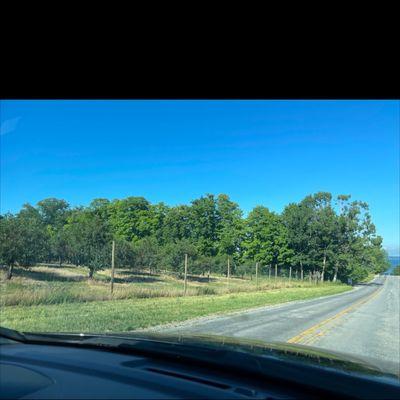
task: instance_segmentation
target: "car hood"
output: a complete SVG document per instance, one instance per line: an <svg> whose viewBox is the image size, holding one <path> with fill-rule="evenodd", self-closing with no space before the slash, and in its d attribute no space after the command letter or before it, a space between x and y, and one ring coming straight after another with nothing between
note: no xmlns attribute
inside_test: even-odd
<svg viewBox="0 0 400 400"><path fill-rule="evenodd" d="M183 344L205 347L247 352L260 355L273 355L287 359L295 360L315 364L322 366L324 365L350 371L357 371L365 373L378 375L387 374L400 376L392 371L398 371L398 367L395 363L385 362L371 358L334 351L324 349L305 345L274 341L269 342L260 340L208 334L167 334L142 331L137 333L133 332L128 334L122 334L126 337L132 337Z"/></svg>
<svg viewBox="0 0 400 400"><path fill-rule="evenodd" d="M274 358L292 362L334 369L349 373L358 373L375 377L382 376L399 377L398 368L394 363L385 363L377 360L304 345L281 342L267 342L258 340L207 334L180 334L158 333L147 331L133 332L109 333L102 334L88 333L83 334L59 333L50 333L42 334L40 336L55 339L82 342L86 344L116 346L126 343L140 347L147 344L168 346L173 351L181 351L189 348L193 356L200 354L202 350L207 350L209 355L213 352L229 351L246 353L254 356ZM24 333L28 338L35 337L36 333Z"/></svg>

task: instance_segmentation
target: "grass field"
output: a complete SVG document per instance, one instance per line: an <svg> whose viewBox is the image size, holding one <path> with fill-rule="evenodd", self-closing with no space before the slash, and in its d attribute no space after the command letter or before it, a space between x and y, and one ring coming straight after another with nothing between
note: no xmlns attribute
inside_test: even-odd
<svg viewBox="0 0 400 400"><path fill-rule="evenodd" d="M227 278L213 275L209 283L207 277L193 276L189 278L187 296L183 298L183 282L175 277L163 274L133 273L127 270L118 270L115 277L114 295L110 295L109 270L96 272L93 280L87 280L87 269L76 267L38 266L27 270L17 268L11 281L0 280L1 325L7 327L24 331L85 332L126 331L213 314L233 311L265 305L270 305L295 300L308 299L342 292L352 289L347 285L327 283L316 285L307 281L277 279L261 277L257 286L255 280L231 278L228 285Z"/></svg>

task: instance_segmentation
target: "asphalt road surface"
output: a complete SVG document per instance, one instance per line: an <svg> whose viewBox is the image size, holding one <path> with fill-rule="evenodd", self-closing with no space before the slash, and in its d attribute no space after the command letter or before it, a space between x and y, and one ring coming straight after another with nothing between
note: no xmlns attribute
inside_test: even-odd
<svg viewBox="0 0 400 400"><path fill-rule="evenodd" d="M295 343L328 349L358 356L375 361L375 363L400 375L400 276L380 276L370 283L356 286L352 291L341 294L310 300L292 302L276 306L265 307L224 316L202 318L198 320L185 322L177 325L156 329L163 332L192 334L213 334L237 337L252 338L267 341L275 341Z"/></svg>

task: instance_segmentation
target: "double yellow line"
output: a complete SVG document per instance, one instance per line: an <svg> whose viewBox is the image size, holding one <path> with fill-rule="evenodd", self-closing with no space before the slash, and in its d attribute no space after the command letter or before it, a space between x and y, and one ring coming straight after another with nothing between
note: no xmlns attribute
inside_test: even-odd
<svg viewBox="0 0 400 400"><path fill-rule="evenodd" d="M309 328L297 335L293 337L286 342L291 343L295 343L308 344L312 342L320 336L323 336L327 332L326 326L329 323L352 311L356 308L360 306L378 295L383 289L383 287L381 287L365 298L364 298L343 310L331 317Z"/></svg>

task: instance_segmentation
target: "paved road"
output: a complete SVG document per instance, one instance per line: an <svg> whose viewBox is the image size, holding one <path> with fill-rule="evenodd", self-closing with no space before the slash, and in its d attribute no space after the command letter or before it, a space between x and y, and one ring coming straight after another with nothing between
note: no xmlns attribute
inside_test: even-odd
<svg viewBox="0 0 400 400"><path fill-rule="evenodd" d="M357 286L353 291L342 294L312 300L291 302L277 306L266 307L219 317L204 318L197 321L190 321L171 327L160 329L165 332L184 333L204 333L240 337L252 338L269 341L279 341L303 344L334 350L375 359L383 366L399 374L400 356L400 277L394 276L379 276L371 283Z"/></svg>

